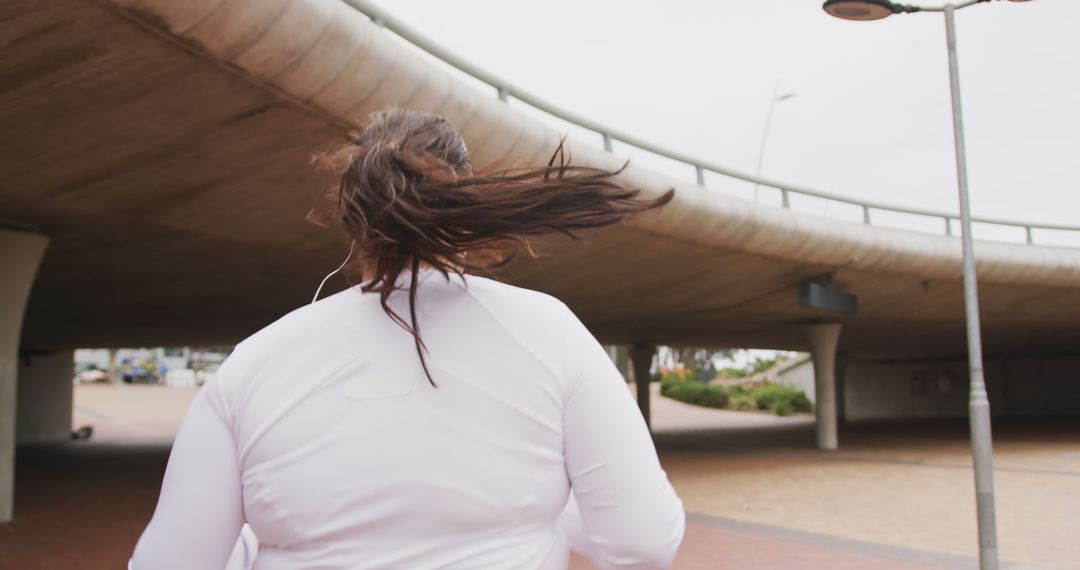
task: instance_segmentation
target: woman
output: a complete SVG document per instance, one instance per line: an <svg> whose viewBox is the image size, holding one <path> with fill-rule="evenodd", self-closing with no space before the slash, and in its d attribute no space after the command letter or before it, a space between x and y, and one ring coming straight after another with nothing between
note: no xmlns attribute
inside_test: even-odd
<svg viewBox="0 0 1080 570"><path fill-rule="evenodd" d="M615 224L627 215L664 205L673 194L646 201L612 181L613 172L564 164L561 145L548 165L474 174L463 139L443 117L398 109L374 114L370 124L343 149L318 160L342 175L334 216L361 253L355 263L361 284L295 311L242 342L194 401L175 441L156 512L134 551L133 570L218 570L226 565L246 521L258 538L257 569L566 569L570 547L604 568L664 568L671 562L683 535L683 508L660 466L648 432L621 377L603 349L565 305L552 297L472 275L507 262L507 244L527 245L532 237Z"/></svg>

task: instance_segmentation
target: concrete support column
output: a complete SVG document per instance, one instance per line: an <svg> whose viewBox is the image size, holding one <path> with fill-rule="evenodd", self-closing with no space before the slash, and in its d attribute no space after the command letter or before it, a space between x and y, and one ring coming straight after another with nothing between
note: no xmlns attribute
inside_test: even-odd
<svg viewBox="0 0 1080 570"><path fill-rule="evenodd" d="M838 446L837 421L836 356L839 336L841 331L841 325L836 323L810 325L807 329L813 362L815 381L815 408L818 449L835 450Z"/></svg>
<svg viewBox="0 0 1080 570"><path fill-rule="evenodd" d="M631 376L630 367L629 346L625 345L618 345L613 347L613 359L618 370L624 377L629 379Z"/></svg>
<svg viewBox="0 0 1080 570"><path fill-rule="evenodd" d="M841 425L846 422L846 374L848 361L848 357L846 353L838 353L836 359L835 365L837 413L838 421Z"/></svg>
<svg viewBox="0 0 1080 570"><path fill-rule="evenodd" d="M48 238L30 232L8 229L0 225L0 522L9 521L12 515L14 484L14 453L16 418L18 351L24 313L33 282L48 242Z"/></svg>
<svg viewBox="0 0 1080 570"><path fill-rule="evenodd" d="M17 444L64 441L70 438L72 427L74 352L70 350L21 355L18 370L17 406L16 421L16 440Z"/></svg>
<svg viewBox="0 0 1080 570"><path fill-rule="evenodd" d="M636 385L637 402L647 426L651 427L650 398L650 370L653 357L656 351L656 346L651 344L634 344L629 351L632 364L633 377Z"/></svg>

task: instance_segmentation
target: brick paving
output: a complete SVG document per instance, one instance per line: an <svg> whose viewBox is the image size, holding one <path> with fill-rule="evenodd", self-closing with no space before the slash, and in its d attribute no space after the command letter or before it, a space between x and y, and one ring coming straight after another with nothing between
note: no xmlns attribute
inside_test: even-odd
<svg viewBox="0 0 1080 570"><path fill-rule="evenodd" d="M656 396L653 403L654 427L663 463L689 511L687 537L673 568L678 570L806 568L859 569L976 568L971 475L964 422L933 422L848 425L842 430L841 451L826 453L813 449L812 417L785 418L700 409ZM74 425L93 424L96 432L91 441L21 448L18 453L16 520L0 526L0 568L45 570L121 568L153 507L172 434L195 391L141 386L81 386L76 389ZM1080 569L1080 420L999 421L995 426L999 532L1004 568ZM574 559L573 570L592 568L585 560Z"/></svg>

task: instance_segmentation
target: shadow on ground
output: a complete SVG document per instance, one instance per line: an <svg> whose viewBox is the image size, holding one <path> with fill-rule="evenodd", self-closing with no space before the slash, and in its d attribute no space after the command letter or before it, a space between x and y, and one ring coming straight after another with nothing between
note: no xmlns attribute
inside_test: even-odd
<svg viewBox="0 0 1080 570"><path fill-rule="evenodd" d="M168 445L126 445L91 441L20 447L17 454L16 520L0 526L0 567L24 570L99 570L123 568L134 544L152 512L168 453ZM869 464L935 466L958 470L964 469L967 426L963 420L850 424L841 430L842 451L826 453L815 450L813 428L809 423L798 424L668 432L655 436L665 464L701 456L723 467L746 459L789 467L803 461L865 462ZM786 530L701 514L691 499L687 504L693 523L676 567L685 570L727 567L782 568L896 568L969 567L970 557L931 556L923 561L915 550L862 548L859 543ZM1053 462L1037 468L1069 476L1080 483L1080 469L1069 469L1080 462L1080 419L1074 419L997 420L995 427L996 446L1005 449L1057 442L1072 449L1073 457L1063 456L1060 470ZM1014 461L1006 455L997 466L1000 473L1035 469L1020 457ZM730 493L730 487L715 487L715 494ZM586 568L578 560L573 568ZM908 562L896 560L910 555ZM679 487L679 473L673 477Z"/></svg>

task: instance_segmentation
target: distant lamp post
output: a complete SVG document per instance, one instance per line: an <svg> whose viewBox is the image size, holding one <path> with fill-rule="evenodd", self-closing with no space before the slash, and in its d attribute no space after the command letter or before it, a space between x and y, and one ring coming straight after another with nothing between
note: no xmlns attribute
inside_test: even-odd
<svg viewBox="0 0 1080 570"><path fill-rule="evenodd" d="M992 0L969 0L955 4L948 4L942 7L920 7L896 3L889 0L827 0L822 7L828 14L841 19L860 21L876 20L883 19L894 14L920 12L920 11L945 12L949 9L961 9L977 3L988 2ZM1027 2L1031 0L1008 0L1017 3Z"/></svg>
<svg viewBox="0 0 1080 570"><path fill-rule="evenodd" d="M883 19L897 12L901 7L887 0L827 0L823 7L828 14L842 19L863 21Z"/></svg>
<svg viewBox="0 0 1080 570"><path fill-rule="evenodd" d="M969 0L937 7L919 7L900 4L885 0L827 0L822 7L828 14L841 19L861 21L882 19L894 14L920 12L944 12L945 19L955 147L962 237L964 294L970 379L969 416L974 463L980 566L981 570L995 570L999 567L996 534L992 457L992 441L989 403L984 378L976 276L969 199L956 48L954 11L991 0ZM1028 0L1009 0L1017 3Z"/></svg>
<svg viewBox="0 0 1080 570"><path fill-rule="evenodd" d="M779 81L774 83L774 87L767 114L759 151L758 161L756 171L756 179L761 177L764 157L774 111L776 103L784 101L795 97L794 93L779 94ZM759 194L759 183L755 181L754 188L754 201L757 202Z"/></svg>

